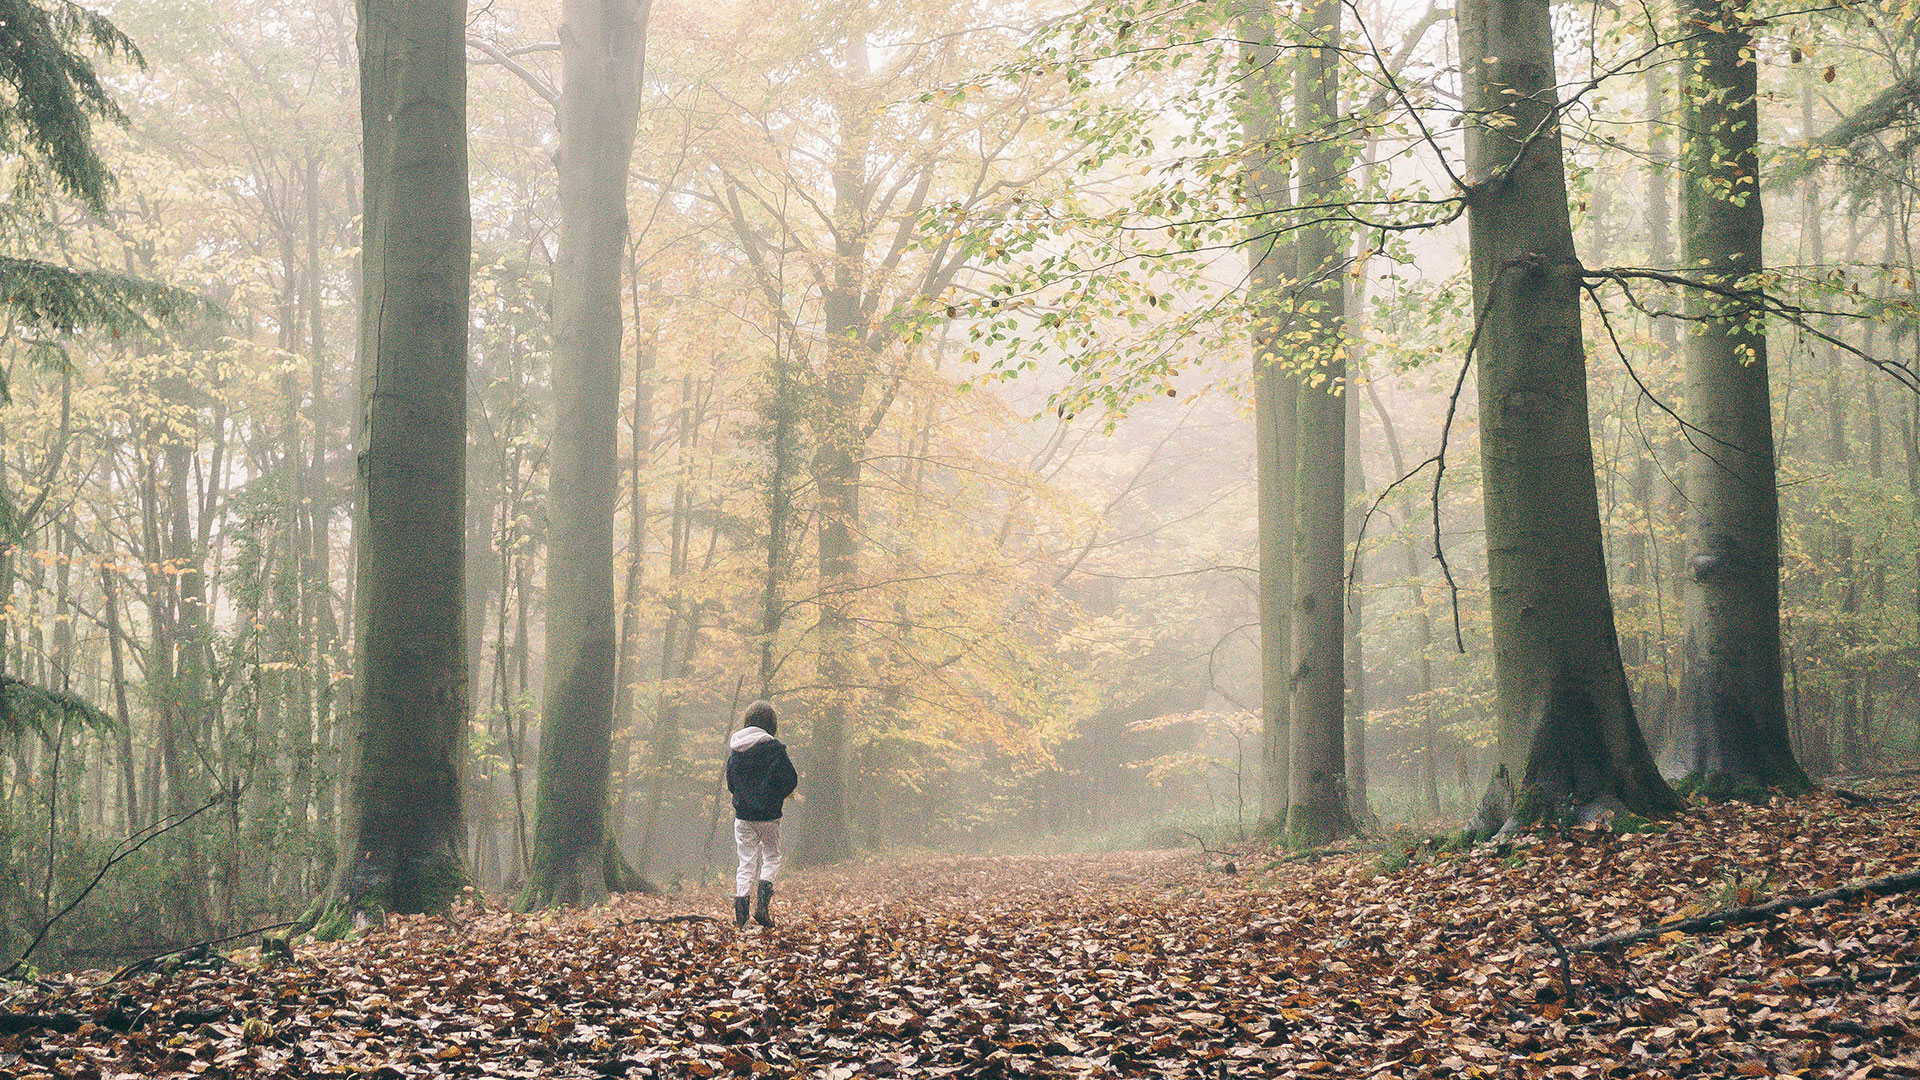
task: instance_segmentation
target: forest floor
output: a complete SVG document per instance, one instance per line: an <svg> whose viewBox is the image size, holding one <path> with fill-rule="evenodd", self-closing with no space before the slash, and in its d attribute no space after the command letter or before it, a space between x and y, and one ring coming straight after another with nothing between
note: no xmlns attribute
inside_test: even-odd
<svg viewBox="0 0 1920 1080"><path fill-rule="evenodd" d="M1456 855L1391 841L1308 858L1252 849L1234 858L1167 852L1084 857L946 858L797 875L777 895L778 930L737 933L728 921L648 921L725 914L725 897L626 897L591 912L531 917L468 904L448 918L398 918L356 941L299 946L295 962L263 966L252 950L221 966L144 974L109 985L98 971L0 989L0 1020L33 1012L59 1027L0 1035L0 1077L347 1076L669 1077L1368 1076L1528 1077L1743 1076L1920 1077L1920 892L1837 904L1692 935L1676 931L1617 950L1572 953L1569 971L1555 946L1741 903L1810 892L1920 866L1920 780L1856 784L1872 802L1823 795L1765 806L1692 807L1662 832L1550 829Z"/></svg>

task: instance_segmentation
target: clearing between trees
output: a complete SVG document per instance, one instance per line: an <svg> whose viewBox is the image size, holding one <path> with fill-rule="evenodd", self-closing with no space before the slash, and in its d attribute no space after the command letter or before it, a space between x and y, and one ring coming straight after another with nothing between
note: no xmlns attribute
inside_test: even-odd
<svg viewBox="0 0 1920 1080"><path fill-rule="evenodd" d="M128 975L86 972L16 986L0 1004L0 1077L318 1076L718 1077L1296 1076L1920 1076L1920 892L1871 896L1583 952L1582 941L1920 869L1920 779L1904 778L1856 791L1755 805L1691 806L1669 824L1544 828L1458 853L1415 842L1292 855L1260 848L1223 857L1182 852L921 860L801 875L783 890L780 928L735 932L722 889L619 898L591 911L521 915L469 901L444 918L399 917L348 943L298 945L293 963L264 964L257 949Z"/></svg>

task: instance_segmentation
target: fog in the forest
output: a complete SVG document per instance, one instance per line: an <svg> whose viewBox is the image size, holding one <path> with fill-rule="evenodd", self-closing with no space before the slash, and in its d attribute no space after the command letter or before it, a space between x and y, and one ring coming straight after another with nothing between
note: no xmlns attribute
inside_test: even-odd
<svg viewBox="0 0 1920 1080"><path fill-rule="evenodd" d="M1763 486L1778 508L1778 693L1792 761L1813 777L1904 767L1920 754L1920 429L1913 278L1915 13L1899 4L1794 12L1752 25L1760 185L1734 167L1726 202L1765 210L1762 251L1714 256L1685 164L1710 142L1695 61L1666 4L1554 7L1559 116L1515 154L1560 144L1577 270L1565 290L1496 270L1521 303L1560 290L1581 316L1476 314L1469 234L1517 179L1472 175L1474 110L1452 14L1405 2L1345 6L1338 47L1306 48L1327 5L776 2L494 0L465 9L461 56L415 84L371 66L353 4L236 0L114 0L97 4L145 63L57 0L23 0L101 80L51 136L21 118L47 86L15 78L0 127L7 329L0 414L0 961L9 959L114 861L36 954L37 965L94 963L310 915L391 841L509 902L579 901L611 888L716 889L733 862L725 744L750 701L771 700L802 780L787 814L796 865L941 852L1083 851L1460 828L1528 757L1511 715L1630 727L1670 782L1744 758L1703 748L1686 671L1744 640L1741 621L1689 654L1725 560L1774 561L1689 518L1758 492L1751 479L1690 503L1689 473L1751 450L1687 369L1695 334L1739 338L1772 428ZM1561 508L1580 526L1585 465L1560 442L1511 430L1482 457L1482 374L1502 363L1501 414L1579 423L1577 393L1528 381L1535 356L1580 343L1604 579L1562 568ZM1610 734L1551 794L1646 814ZM1509 492L1516 563L1510 623L1489 583L1488 515ZM433 131L424 96L363 123L361 91L461 98L467 119ZM1287 577L1294 650L1263 661L1263 589ZM60 165L59 145L91 145L111 179L92 193ZM1631 702L1609 705L1586 663L1615 656ZM1803 776L1728 768L1735 781L1792 787ZM416 836L406 812L439 797L456 790ZM1560 587L1596 624L1541 607Z"/></svg>

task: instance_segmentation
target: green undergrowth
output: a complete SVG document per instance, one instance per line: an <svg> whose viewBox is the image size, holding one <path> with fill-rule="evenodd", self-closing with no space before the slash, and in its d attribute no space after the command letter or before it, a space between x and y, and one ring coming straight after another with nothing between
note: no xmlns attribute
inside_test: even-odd
<svg viewBox="0 0 1920 1080"><path fill-rule="evenodd" d="M1697 771L1687 775L1673 785L1676 792L1687 801L1736 802L1759 805L1780 794L1796 794L1753 777L1710 774Z"/></svg>

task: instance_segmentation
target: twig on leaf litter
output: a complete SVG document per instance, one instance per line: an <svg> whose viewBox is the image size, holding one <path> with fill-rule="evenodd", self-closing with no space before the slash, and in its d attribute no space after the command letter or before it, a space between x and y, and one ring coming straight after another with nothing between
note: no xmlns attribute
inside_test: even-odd
<svg viewBox="0 0 1920 1080"><path fill-rule="evenodd" d="M1761 904L1739 907L1633 931L1626 931L1578 942L1571 947L1573 952L1597 951L1655 938L1670 932L1691 933L1721 926L1761 921L1785 912L1818 907L1831 902L1846 902L1868 896L1890 896L1920 889L1920 870L1914 870L1801 896L1783 898Z"/></svg>
<svg viewBox="0 0 1920 1080"><path fill-rule="evenodd" d="M1235 854L1230 851L1211 849L1198 833L1188 830L1180 830L1181 834L1193 840L1199 847L1203 854L1232 858Z"/></svg>
<svg viewBox="0 0 1920 1080"><path fill-rule="evenodd" d="M156 953L123 966L106 980L106 984L116 983L131 975L147 970L155 962L169 957L242 939L298 925L300 920L295 919L257 927L236 933L192 943Z"/></svg>
<svg viewBox="0 0 1920 1080"><path fill-rule="evenodd" d="M1536 932L1549 943L1558 955L1564 1000L1566 1008L1573 1008L1577 1003L1577 991L1572 972L1571 957L1568 949L1561 939L1550 930L1538 916L1529 915L1528 919Z"/></svg>

